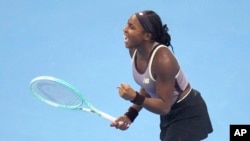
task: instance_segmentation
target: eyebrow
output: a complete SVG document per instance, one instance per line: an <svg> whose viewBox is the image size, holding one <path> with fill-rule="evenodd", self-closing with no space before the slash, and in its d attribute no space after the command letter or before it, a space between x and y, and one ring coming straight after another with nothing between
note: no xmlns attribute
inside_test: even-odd
<svg viewBox="0 0 250 141"><path fill-rule="evenodd" d="M127 24L130 26L132 26L136 28L138 27L134 25L136 24L134 24L129 20L128 19Z"/></svg>

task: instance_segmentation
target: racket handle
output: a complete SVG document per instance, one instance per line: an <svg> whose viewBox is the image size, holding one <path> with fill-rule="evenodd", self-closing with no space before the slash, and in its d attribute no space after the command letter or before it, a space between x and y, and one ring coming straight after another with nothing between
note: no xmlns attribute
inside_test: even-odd
<svg viewBox="0 0 250 141"><path fill-rule="evenodd" d="M116 118L106 113L102 112L100 112L100 116L110 121L110 122L114 122L116 119ZM125 124L121 121L119 121L118 124L120 125ZM131 125L127 125L127 129L129 126Z"/></svg>
<svg viewBox="0 0 250 141"><path fill-rule="evenodd" d="M113 122L117 119L116 118L106 113L102 112L100 112L100 116L112 122Z"/></svg>

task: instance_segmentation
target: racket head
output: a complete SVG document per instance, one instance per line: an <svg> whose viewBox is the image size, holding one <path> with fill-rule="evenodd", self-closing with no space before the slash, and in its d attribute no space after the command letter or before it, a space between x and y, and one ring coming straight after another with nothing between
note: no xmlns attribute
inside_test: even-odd
<svg viewBox="0 0 250 141"><path fill-rule="evenodd" d="M33 95L41 101L53 106L60 108L69 109L80 109L80 108L84 102L87 106L88 104L88 103L77 88L63 80L50 76L39 76L31 80L30 85L30 89Z"/></svg>

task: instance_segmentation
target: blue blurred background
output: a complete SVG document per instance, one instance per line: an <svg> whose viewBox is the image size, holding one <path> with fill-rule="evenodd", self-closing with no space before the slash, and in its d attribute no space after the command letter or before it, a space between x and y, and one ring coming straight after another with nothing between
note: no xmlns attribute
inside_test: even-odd
<svg viewBox="0 0 250 141"><path fill-rule="evenodd" d="M51 75L66 80L80 89L92 104L111 115L118 116L125 112L130 104L119 97L116 87L121 83L128 83L136 89L140 89L133 80L131 73L130 58L123 42L123 34L122 30L128 19L133 13L141 10L150 9L155 11L161 16L162 20L169 27L175 54L193 87L200 91L206 101L214 128L214 132L205 141L229 141L229 124L250 124L250 111L249 76L250 68L249 64L250 58L250 17L249 0L235 1L231 0L209 1L185 0L181 1L169 0L156 0L152 1L140 0L120 0L109 0L105 1L97 0L86 1L78 0L71 1L67 0L45 0L41 1L23 0L0 0L0 82L1 86L0 93L0 141L68 141L85 140L98 141L102 140L111 141L119 141L140 140L155 141L159 140L159 116L145 110L141 111L140 115L127 131L122 131L109 127L109 122L95 115L82 112L58 109L47 105L37 100L29 91L29 83L32 78L41 75Z"/></svg>

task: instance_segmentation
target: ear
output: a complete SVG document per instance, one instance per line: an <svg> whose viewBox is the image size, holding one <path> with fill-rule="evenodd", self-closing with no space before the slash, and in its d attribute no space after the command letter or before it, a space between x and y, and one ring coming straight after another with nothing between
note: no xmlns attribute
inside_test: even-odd
<svg viewBox="0 0 250 141"><path fill-rule="evenodd" d="M150 34L152 33L145 33L144 35L144 39L147 40L151 40L152 35Z"/></svg>

